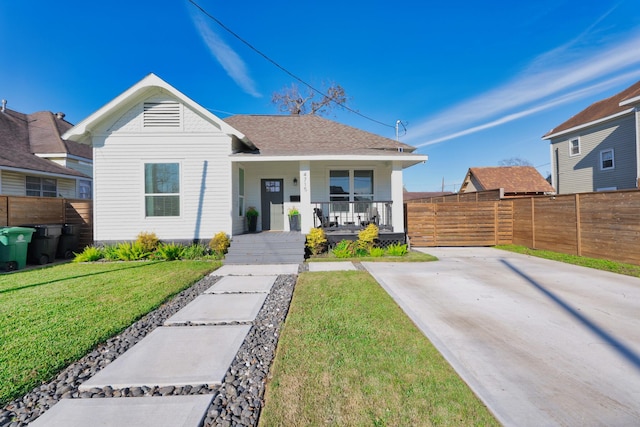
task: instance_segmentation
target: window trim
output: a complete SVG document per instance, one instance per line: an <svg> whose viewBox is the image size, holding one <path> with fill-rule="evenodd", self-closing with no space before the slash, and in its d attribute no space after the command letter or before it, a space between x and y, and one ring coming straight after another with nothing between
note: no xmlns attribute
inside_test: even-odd
<svg viewBox="0 0 640 427"><path fill-rule="evenodd" d="M575 137L577 138L573 138L569 139L569 157L573 157L581 155L581 144L580 137ZM573 153L573 144L571 144L575 141L577 141L577 145L578 151L577 153Z"/></svg>
<svg viewBox="0 0 640 427"><path fill-rule="evenodd" d="M29 197L43 197L54 198L58 197L58 180L54 178L42 177L38 176L26 175L25 178L25 195ZM30 190L32 192L36 191L36 190L28 188L28 179L37 179L39 185L38 194L29 194ZM48 190L46 195L43 187L43 180L48 180L52 181L55 186L55 190L53 192Z"/></svg>
<svg viewBox="0 0 640 427"><path fill-rule="evenodd" d="M184 181L182 173L183 169L183 166L181 161L166 159L159 159L157 160L146 160L142 161L142 176L141 180L142 184L142 207L143 217L146 219L164 219L181 218L183 213L183 195L184 187L183 185ZM146 193L146 165L153 165L155 164L174 164L178 165L178 193ZM150 196L178 196L178 215L147 215L147 197Z"/></svg>
<svg viewBox="0 0 640 427"><path fill-rule="evenodd" d="M355 202L358 202L355 197L370 197L372 203L376 198L376 186L375 186L377 171L375 167L371 166L364 166L360 167L328 167L326 189L328 193L328 200L337 211L347 211L349 206ZM348 172L349 186L349 194L343 194L331 193L331 172L335 171L344 171ZM355 171L366 171L371 172L372 186L372 194L357 194L355 186ZM332 197L347 197L346 201L338 200L332 200ZM359 200L366 204L367 202Z"/></svg>
<svg viewBox="0 0 640 427"><path fill-rule="evenodd" d="M609 148L607 149L601 150L599 154L600 166L600 170L603 171L614 170L615 168L615 153L613 148ZM609 167L604 167L604 163L603 154L610 152L611 154L611 166Z"/></svg>

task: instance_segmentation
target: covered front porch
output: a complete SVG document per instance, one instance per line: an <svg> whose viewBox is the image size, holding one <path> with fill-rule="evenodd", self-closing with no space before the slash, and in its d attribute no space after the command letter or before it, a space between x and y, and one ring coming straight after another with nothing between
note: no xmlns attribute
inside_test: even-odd
<svg viewBox="0 0 640 427"><path fill-rule="evenodd" d="M305 159L285 161L281 158L271 159L256 156L244 155L233 158L234 194L234 234L241 234L247 231L244 215L249 207L254 207L260 212L257 231L292 231L288 217L293 210L299 213L299 231L306 235L312 228L322 227L326 233L355 233L370 224L376 224L382 232L405 233L403 209L403 163L381 157L361 160L349 159L320 160L314 161Z"/></svg>

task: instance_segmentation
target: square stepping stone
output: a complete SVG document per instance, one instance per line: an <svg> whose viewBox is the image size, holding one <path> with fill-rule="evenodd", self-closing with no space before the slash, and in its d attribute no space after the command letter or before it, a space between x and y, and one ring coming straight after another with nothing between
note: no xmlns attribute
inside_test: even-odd
<svg viewBox="0 0 640 427"><path fill-rule="evenodd" d="M298 274L298 264L227 264L211 273L212 276L225 276L229 275L240 276L253 276L276 275L287 275Z"/></svg>
<svg viewBox="0 0 640 427"><path fill-rule="evenodd" d="M94 387L102 388L109 386L116 388L150 386L177 386L209 384L220 384L251 327L250 325L224 326L158 327L138 343L79 387L79 391L86 391Z"/></svg>
<svg viewBox="0 0 640 427"><path fill-rule="evenodd" d="M255 319L263 304L267 296L266 293L256 293L252 294L205 294L199 296L186 306L164 322L165 325L171 325L188 323L197 324L210 325L233 322L251 322Z"/></svg>
<svg viewBox="0 0 640 427"><path fill-rule="evenodd" d="M193 395L186 396L148 397L126 398L63 399L29 425L33 427L80 427L93 426L116 427L126 426L181 427L199 427L203 421L214 395Z"/></svg>
<svg viewBox="0 0 640 427"><path fill-rule="evenodd" d="M225 276L205 292L206 293L250 293L268 293L276 280L277 276Z"/></svg>
<svg viewBox="0 0 640 427"><path fill-rule="evenodd" d="M344 262L316 262L308 263L308 267L310 272L315 272L338 271L356 270L356 268L352 262Z"/></svg>

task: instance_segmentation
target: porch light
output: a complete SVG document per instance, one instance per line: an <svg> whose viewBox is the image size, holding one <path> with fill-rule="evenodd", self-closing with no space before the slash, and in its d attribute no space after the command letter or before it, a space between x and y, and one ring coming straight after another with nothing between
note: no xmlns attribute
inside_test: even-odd
<svg viewBox="0 0 640 427"><path fill-rule="evenodd" d="M298 185L298 180L297 178L293 178L293 185L296 186Z"/></svg>

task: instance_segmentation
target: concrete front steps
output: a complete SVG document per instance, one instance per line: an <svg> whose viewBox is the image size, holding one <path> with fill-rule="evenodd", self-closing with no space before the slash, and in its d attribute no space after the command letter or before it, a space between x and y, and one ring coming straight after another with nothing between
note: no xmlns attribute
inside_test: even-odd
<svg viewBox="0 0 640 427"><path fill-rule="evenodd" d="M233 236L228 252L225 257L224 264L299 264L304 262L305 246L306 236L298 232L260 232Z"/></svg>

